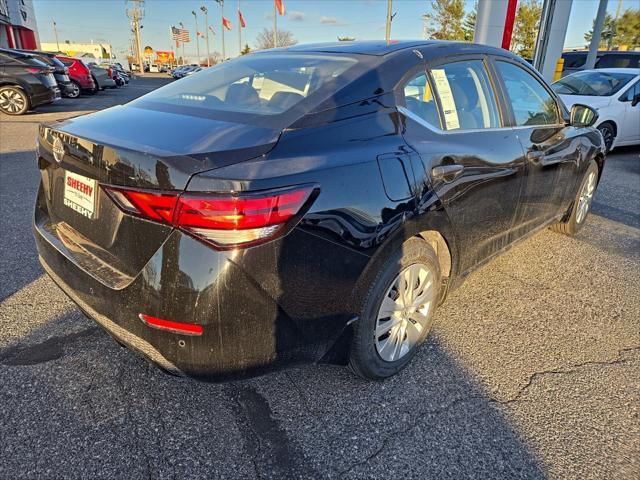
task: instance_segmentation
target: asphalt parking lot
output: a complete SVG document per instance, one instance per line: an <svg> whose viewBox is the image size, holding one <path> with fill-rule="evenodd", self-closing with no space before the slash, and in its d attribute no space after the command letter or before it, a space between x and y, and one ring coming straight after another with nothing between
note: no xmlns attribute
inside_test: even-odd
<svg viewBox="0 0 640 480"><path fill-rule="evenodd" d="M0 117L0 478L477 478L640 479L640 149L624 148L610 154L589 221L578 237L568 238L547 230L522 243L474 274L439 310L432 336L406 370L386 382L362 382L345 369L321 365L299 368L241 382L206 384L168 376L119 345L79 311L41 271L29 225L39 177L33 150L36 127L42 121L71 116L125 102L169 81L163 75L136 79L128 87L61 102L19 118Z"/></svg>

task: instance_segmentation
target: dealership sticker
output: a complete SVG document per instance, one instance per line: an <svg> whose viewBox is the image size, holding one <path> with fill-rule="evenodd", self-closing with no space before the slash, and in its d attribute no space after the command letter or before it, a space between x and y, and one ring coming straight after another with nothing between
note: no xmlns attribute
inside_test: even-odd
<svg viewBox="0 0 640 480"><path fill-rule="evenodd" d="M96 181L92 179L65 170L64 198L63 201L64 205L74 210L84 216L91 219L94 212L96 192Z"/></svg>
<svg viewBox="0 0 640 480"><path fill-rule="evenodd" d="M444 69L432 69L431 73L434 80L436 89L439 95L443 111L447 131L460 128L458 116L454 98L451 89L449 82Z"/></svg>

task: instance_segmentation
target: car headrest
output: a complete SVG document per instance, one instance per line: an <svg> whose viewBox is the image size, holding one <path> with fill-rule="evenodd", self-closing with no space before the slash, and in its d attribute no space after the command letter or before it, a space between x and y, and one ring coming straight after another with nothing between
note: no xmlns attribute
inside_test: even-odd
<svg viewBox="0 0 640 480"><path fill-rule="evenodd" d="M237 84L233 84L228 87L225 97L225 102L227 102L246 107L253 107L258 105L260 101L257 91L253 87L246 83L239 83Z"/></svg>
<svg viewBox="0 0 640 480"><path fill-rule="evenodd" d="M304 98L302 95L294 92L275 92L269 101L269 106L274 107L280 110L287 110L300 101Z"/></svg>

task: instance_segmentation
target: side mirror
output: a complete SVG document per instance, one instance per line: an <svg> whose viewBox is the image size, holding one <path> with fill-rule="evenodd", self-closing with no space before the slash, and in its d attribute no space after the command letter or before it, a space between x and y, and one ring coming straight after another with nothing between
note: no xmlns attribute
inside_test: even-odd
<svg viewBox="0 0 640 480"><path fill-rule="evenodd" d="M588 127L594 125L598 118L598 113L592 108L586 105L580 104L574 104L571 109L570 115L570 119L571 125L578 127Z"/></svg>
<svg viewBox="0 0 640 480"><path fill-rule="evenodd" d="M632 100L631 105L633 107L640 103L640 93L639 93L635 95Z"/></svg>

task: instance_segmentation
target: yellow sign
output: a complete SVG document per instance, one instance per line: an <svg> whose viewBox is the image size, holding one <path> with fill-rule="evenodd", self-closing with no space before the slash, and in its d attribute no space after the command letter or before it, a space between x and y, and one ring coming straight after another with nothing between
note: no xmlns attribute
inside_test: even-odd
<svg viewBox="0 0 640 480"><path fill-rule="evenodd" d="M144 50L144 52L146 55L150 55L153 54L153 50L152 47L148 46L146 46Z"/></svg>

